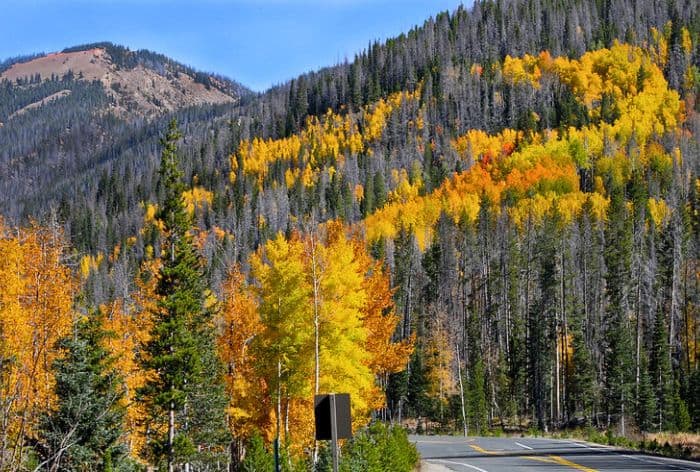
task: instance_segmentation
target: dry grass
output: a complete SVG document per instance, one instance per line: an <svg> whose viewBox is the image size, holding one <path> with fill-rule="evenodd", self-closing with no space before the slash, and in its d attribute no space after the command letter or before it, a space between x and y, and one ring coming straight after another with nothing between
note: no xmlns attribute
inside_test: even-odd
<svg viewBox="0 0 700 472"><path fill-rule="evenodd" d="M10 81L14 81L19 78L31 77L38 73L43 80L49 78L54 74L61 77L70 70L75 74L82 72L86 81L101 80L110 64L102 49L95 48L83 51L67 53L53 53L25 62L17 63L1 74L0 79L6 79Z"/></svg>
<svg viewBox="0 0 700 472"><path fill-rule="evenodd" d="M644 435L645 442L655 441L662 446L667 443L674 448L682 447L681 448L690 450L690 456L694 459L700 459L700 434L686 433L672 433L664 432L660 433L648 433Z"/></svg>

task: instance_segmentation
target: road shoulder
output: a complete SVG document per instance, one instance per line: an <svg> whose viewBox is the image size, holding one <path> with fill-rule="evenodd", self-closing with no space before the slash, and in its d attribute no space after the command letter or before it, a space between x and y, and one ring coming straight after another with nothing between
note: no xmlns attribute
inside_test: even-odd
<svg viewBox="0 0 700 472"><path fill-rule="evenodd" d="M448 468L442 465L431 462L425 460L421 460L419 472L452 472Z"/></svg>
<svg viewBox="0 0 700 472"><path fill-rule="evenodd" d="M700 470L700 461L693 459L686 459L664 455L659 453L648 451L624 447L591 442L582 439L574 438L560 438L559 441L563 441L578 445L578 446L592 450L606 450L617 454L623 457L629 458L651 464L659 465L664 464L675 465L681 467L694 467L686 470Z"/></svg>

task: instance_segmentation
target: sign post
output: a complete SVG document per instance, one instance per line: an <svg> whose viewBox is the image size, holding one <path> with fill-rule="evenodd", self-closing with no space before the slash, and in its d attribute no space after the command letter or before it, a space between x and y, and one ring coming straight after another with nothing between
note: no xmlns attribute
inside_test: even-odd
<svg viewBox="0 0 700 472"><path fill-rule="evenodd" d="M332 449L333 465L334 472L338 471L339 464L338 439L348 439L352 438L352 426L349 394L326 394L315 396L315 410L316 440L330 440Z"/></svg>
<svg viewBox="0 0 700 472"><path fill-rule="evenodd" d="M336 404L336 395L330 395L331 422L332 438L332 448L333 470L334 472L338 472L339 468L338 448L337 440L338 441L337 415Z"/></svg>
<svg viewBox="0 0 700 472"><path fill-rule="evenodd" d="M279 438L275 438L273 445L274 445L273 449L274 457L274 468L275 472L280 472L279 442Z"/></svg>

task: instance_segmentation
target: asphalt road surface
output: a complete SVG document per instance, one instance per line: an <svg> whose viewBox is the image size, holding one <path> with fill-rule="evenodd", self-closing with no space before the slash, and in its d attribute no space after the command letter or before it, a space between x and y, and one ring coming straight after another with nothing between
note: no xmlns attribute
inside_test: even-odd
<svg viewBox="0 0 700 472"><path fill-rule="evenodd" d="M546 438L499 438L436 436L410 436L411 441L416 444L422 458L422 471L437 472L457 471L462 472L518 472L522 471L561 472L582 471L586 472L675 471L700 471L700 463L657 457L579 441L544 439Z"/></svg>

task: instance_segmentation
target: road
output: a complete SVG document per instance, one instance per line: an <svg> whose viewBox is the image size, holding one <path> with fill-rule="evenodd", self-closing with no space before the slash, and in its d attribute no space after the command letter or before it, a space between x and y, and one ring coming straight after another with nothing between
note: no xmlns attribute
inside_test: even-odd
<svg viewBox="0 0 700 472"><path fill-rule="evenodd" d="M576 471L593 472L700 471L700 463L673 459L662 458L579 441L559 440L540 438L498 438L439 436L410 436L411 441L416 444L423 461L422 471L437 472L457 471L462 472L519 472L523 471L566 472Z"/></svg>

